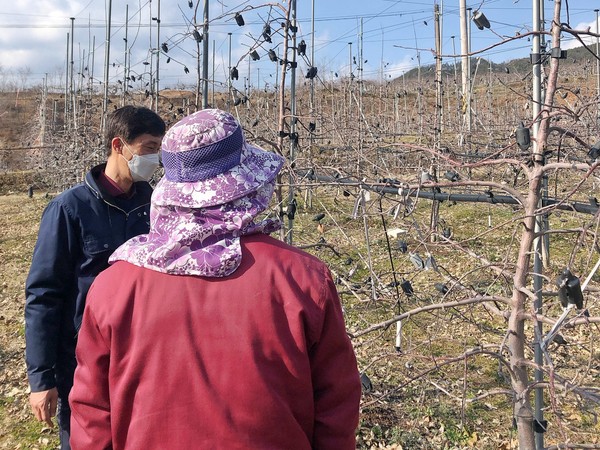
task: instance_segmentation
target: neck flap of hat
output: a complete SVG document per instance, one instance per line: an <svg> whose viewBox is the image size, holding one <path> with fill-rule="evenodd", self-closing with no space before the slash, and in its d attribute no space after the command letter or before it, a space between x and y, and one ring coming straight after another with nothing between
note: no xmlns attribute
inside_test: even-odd
<svg viewBox="0 0 600 450"><path fill-rule="evenodd" d="M270 182L249 195L225 204L204 208L191 208L158 206L153 203L151 207L151 233L132 238L116 250L111 256L109 262L124 260L141 267L145 267L159 272L178 275L193 275L211 277L224 277L232 274L240 265L242 256L240 241L240 236L258 233L270 234L282 226L279 220L267 219L255 224L255 217L266 209L274 189L274 182Z"/></svg>

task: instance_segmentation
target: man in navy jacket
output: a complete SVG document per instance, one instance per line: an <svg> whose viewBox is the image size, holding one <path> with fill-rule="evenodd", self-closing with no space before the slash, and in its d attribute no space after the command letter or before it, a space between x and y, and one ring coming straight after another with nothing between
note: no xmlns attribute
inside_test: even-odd
<svg viewBox="0 0 600 450"><path fill-rule="evenodd" d="M106 130L107 162L93 168L85 177L85 181L62 193L50 202L43 213L30 271L26 283L25 327L27 372L31 389L30 404L37 419L53 427L52 418L57 412L62 449L69 449L70 413L68 399L76 364L75 351L78 330L81 324L87 292L95 277L108 266L108 258L114 250L131 237L149 232L149 208L152 189L148 181L158 166L158 153L166 127L164 122L155 112L143 107L126 106L116 110L108 117Z"/></svg>

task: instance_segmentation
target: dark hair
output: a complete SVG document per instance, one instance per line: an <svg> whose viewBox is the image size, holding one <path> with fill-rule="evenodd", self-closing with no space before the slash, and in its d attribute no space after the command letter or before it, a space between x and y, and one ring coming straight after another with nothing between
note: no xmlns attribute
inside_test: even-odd
<svg viewBox="0 0 600 450"><path fill-rule="evenodd" d="M148 134L158 137L162 137L165 133L166 129L165 121L153 111L145 107L139 107L128 105L115 110L107 118L107 122L105 134L105 140L107 151L107 156L110 156L111 152L113 138L120 136L127 142L131 142L141 135Z"/></svg>

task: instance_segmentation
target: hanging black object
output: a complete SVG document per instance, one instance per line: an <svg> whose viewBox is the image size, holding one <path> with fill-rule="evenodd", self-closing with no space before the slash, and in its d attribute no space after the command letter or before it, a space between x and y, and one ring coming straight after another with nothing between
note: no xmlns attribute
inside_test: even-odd
<svg viewBox="0 0 600 450"><path fill-rule="evenodd" d="M235 66L231 68L230 73L230 78L233 80L237 80L239 79L239 75L238 70Z"/></svg>
<svg viewBox="0 0 600 450"><path fill-rule="evenodd" d="M397 247L400 252L404 254L407 253L408 249L408 244L404 241L398 241L397 243Z"/></svg>
<svg viewBox="0 0 600 450"><path fill-rule="evenodd" d="M276 54L274 50L272 49L271 48L268 52L268 54L270 61L275 62L277 62L278 59Z"/></svg>
<svg viewBox="0 0 600 450"><path fill-rule="evenodd" d="M556 284L559 288L558 293L559 299L564 309L570 304L574 304L578 310L583 309L583 295L579 278L572 274L568 268L565 268L556 280Z"/></svg>
<svg viewBox="0 0 600 450"><path fill-rule="evenodd" d="M568 341L560 334L556 334L556 335L553 340L553 342L559 345L568 345Z"/></svg>
<svg viewBox="0 0 600 450"><path fill-rule="evenodd" d="M240 97L235 97L234 100L234 106L237 106L241 104L242 100Z"/></svg>
<svg viewBox="0 0 600 450"><path fill-rule="evenodd" d="M271 28L269 24L267 23L266 23L263 28L262 36L266 42L270 43L272 42L271 37Z"/></svg>
<svg viewBox="0 0 600 450"><path fill-rule="evenodd" d="M414 293L414 290L410 282L411 281L405 280L400 284L400 286L407 297L411 297Z"/></svg>
<svg viewBox="0 0 600 450"><path fill-rule="evenodd" d="M594 161L600 158L600 141L594 144L591 148L588 153L588 157L593 161Z"/></svg>
<svg viewBox="0 0 600 450"><path fill-rule="evenodd" d="M314 132L316 129L316 124L314 122L310 122L308 128L309 132Z"/></svg>
<svg viewBox="0 0 600 450"><path fill-rule="evenodd" d="M528 150L530 146L531 141L530 140L530 132L529 128L525 127L522 122L518 128L517 127L516 133L516 137L517 143L520 149L524 151Z"/></svg>
<svg viewBox="0 0 600 450"><path fill-rule="evenodd" d="M366 373L361 373L360 375L360 379L363 393L368 393L372 392L373 388L372 383L368 376L367 377Z"/></svg>
<svg viewBox="0 0 600 450"><path fill-rule="evenodd" d="M534 419L533 426L534 432L537 433L544 433L547 431L548 427L548 422L549 421L545 420Z"/></svg>
<svg viewBox="0 0 600 450"><path fill-rule="evenodd" d="M184 72L187 74L189 74L189 70L185 65L184 67Z"/></svg>
<svg viewBox="0 0 600 450"><path fill-rule="evenodd" d="M449 170L445 172L444 177L450 181L452 182L456 182L460 180L460 176L457 172L452 170Z"/></svg>
<svg viewBox="0 0 600 450"><path fill-rule="evenodd" d="M325 213L319 213L313 217L313 221L319 222L325 217Z"/></svg>
<svg viewBox="0 0 600 450"><path fill-rule="evenodd" d="M307 72L306 77L308 79L312 79L316 77L318 69L316 68L318 67L310 67Z"/></svg>
<svg viewBox="0 0 600 450"><path fill-rule="evenodd" d="M162 43L161 46L161 48L164 53L168 53L169 49L167 43Z"/></svg>
<svg viewBox="0 0 600 450"><path fill-rule="evenodd" d="M198 43L202 42L203 38L203 35L201 34L196 30L195 29L192 33L193 36L197 43L198 41Z"/></svg>
<svg viewBox="0 0 600 450"><path fill-rule="evenodd" d="M435 283L434 285L435 289L441 293L441 294L445 294L447 293L449 289L448 288L445 284L441 283Z"/></svg>
<svg viewBox="0 0 600 450"><path fill-rule="evenodd" d="M260 60L260 56L256 50L253 50L250 54L251 59L254 61Z"/></svg>
<svg viewBox="0 0 600 450"><path fill-rule="evenodd" d="M295 199L292 199L287 208L287 215L288 219L293 220L294 220L296 211L297 209L297 203Z"/></svg>
<svg viewBox="0 0 600 450"><path fill-rule="evenodd" d="M193 2L190 0L188 2L188 6L191 8L193 8Z"/></svg>
<svg viewBox="0 0 600 450"><path fill-rule="evenodd" d="M490 28L490 23L486 16L480 11L478 10L473 13L473 15L472 19L478 28L478 29L482 30L485 28Z"/></svg>
<svg viewBox="0 0 600 450"><path fill-rule="evenodd" d="M240 13L236 13L234 17L236 22L238 26L244 26L245 24L245 22L242 15Z"/></svg>
<svg viewBox="0 0 600 450"><path fill-rule="evenodd" d="M298 45L298 54L301 56L305 56L307 47L306 42L303 40L302 39Z"/></svg>

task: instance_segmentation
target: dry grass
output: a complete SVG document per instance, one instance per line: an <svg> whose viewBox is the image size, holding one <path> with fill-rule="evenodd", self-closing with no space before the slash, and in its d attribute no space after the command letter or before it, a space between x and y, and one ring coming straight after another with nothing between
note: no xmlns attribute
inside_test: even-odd
<svg viewBox="0 0 600 450"><path fill-rule="evenodd" d="M38 226L42 211L48 201L39 194L31 199L23 195L0 196L0 228L2 232L0 239L0 263L2 267L2 283L0 293L0 435L0 448L47 449L55 448L58 442L56 433L34 420L30 412L28 401L28 388L24 358L24 320L23 316L25 279L28 272L34 244L37 237Z"/></svg>
<svg viewBox="0 0 600 450"><path fill-rule="evenodd" d="M480 304L419 314L403 322L403 349L397 353L394 347L394 326L353 339L360 367L373 380L373 392L364 394L358 435L360 448L448 449L471 448L515 448L510 396L493 395L476 402L463 401L494 390L511 388L494 358L482 355L466 359L459 358L466 350L502 342L506 327L504 320L489 314ZM393 276L378 201L374 196L367 208L371 263L376 279L376 300L372 299L369 264L362 217L351 218L356 192L349 188L350 197L344 196L339 188L313 188L312 207L308 208L304 190L297 193L299 206L294 227L294 244L301 246L311 246L309 250L328 262L337 279L349 331L355 333L394 316L398 312L464 297L472 290L510 296L511 283L482 266L480 259L466 254L447 243L430 243L426 233L430 203L421 201L414 215L395 218L390 214L397 199L384 199L381 204L386 226L407 229L405 238L410 250L424 255L427 250L435 256L440 272L416 270L392 240L391 254L397 278L411 280L416 294L409 298L392 286ZM48 201L41 196L9 195L0 197L0 222L4 233L0 241L0 256L3 269L0 325L1 371L0 409L2 420L1 448L53 448L57 442L55 433L32 421L27 402L27 386L23 356L23 288L41 212ZM453 241L470 248L482 257L500 263L510 271L516 252L519 226L511 207L442 203L440 216L453 230ZM594 327L582 327L563 332L569 344L551 349L557 368L585 384L597 383L600 377L600 363L593 342L598 333ZM575 408L563 395L556 397L556 413L546 412L551 425L546 442L561 442L561 429L574 439L584 442L595 442L600 428L594 420L598 405L587 405L589 410ZM572 239L560 235L553 239L551 265L548 269L549 281L543 289L552 290L552 279L573 249ZM564 214L553 219L553 226L570 227L589 221L589 217ZM433 288L436 282L451 284L458 279L465 288L454 288L444 297ZM589 255L584 250L576 258L576 267L589 268ZM548 301L550 316L558 316L559 310L552 297ZM319 212L326 212L320 229L312 218ZM589 296L589 306L595 305L599 299Z"/></svg>

